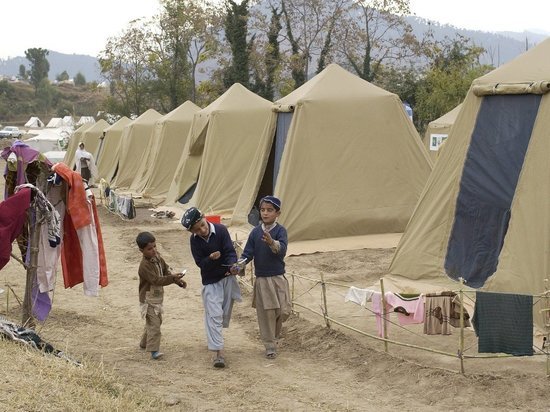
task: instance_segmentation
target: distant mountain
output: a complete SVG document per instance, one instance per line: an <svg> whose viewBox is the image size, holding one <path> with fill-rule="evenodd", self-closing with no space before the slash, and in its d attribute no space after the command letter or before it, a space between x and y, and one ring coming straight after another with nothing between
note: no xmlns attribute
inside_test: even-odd
<svg viewBox="0 0 550 412"><path fill-rule="evenodd" d="M417 17L409 16L407 19L408 23L412 26L414 34L420 37L424 33L430 28L432 29L436 40L442 40L446 37L453 39L457 33L470 39L475 45L483 47L486 51L481 58L481 64L490 64L497 67L511 60L549 37L550 33L538 33L526 31L522 32L489 32L456 28L451 25L441 25L440 23Z"/></svg>
<svg viewBox="0 0 550 412"><path fill-rule="evenodd" d="M453 38L458 33L470 39L475 44L484 48L486 52L481 59L481 63L488 64L498 67L549 37L550 33L540 32L487 32L472 30L460 29L450 25L442 25L436 22L412 16L406 18L413 28L413 32L419 37L431 27L436 39L442 40L446 37ZM72 79L79 71L83 74L88 82L93 81L101 82L103 80L100 75L99 64L96 58L88 55L66 54L50 51L47 58L50 64L49 79L53 80L65 70ZM24 64L28 69L29 63L25 57L16 57L5 60L0 59L0 75L9 76L14 76L18 74L20 65ZM203 62L204 73L198 72L198 80L201 81L208 77L208 72L214 68L215 62Z"/></svg>
<svg viewBox="0 0 550 412"><path fill-rule="evenodd" d="M87 82L95 81L102 82L98 60L94 57L86 55L68 54L64 54L53 51L49 51L47 59L50 64L49 79L53 80L64 71L68 73L70 78L74 78L78 72L83 74ZM16 57L5 60L0 59L0 75L9 76L16 76L19 72L19 67L22 63L29 69L30 65L29 61L24 57Z"/></svg>

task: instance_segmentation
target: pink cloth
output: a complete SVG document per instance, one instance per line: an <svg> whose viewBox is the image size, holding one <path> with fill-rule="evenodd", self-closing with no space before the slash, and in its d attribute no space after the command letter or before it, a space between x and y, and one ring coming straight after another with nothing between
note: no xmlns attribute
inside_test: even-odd
<svg viewBox="0 0 550 412"><path fill-rule="evenodd" d="M400 325L416 324L424 322L424 298L421 294L418 299L409 300L405 300L392 292L385 292L386 308L386 312L387 320L390 321L390 313L393 312L396 307L403 307L409 314L408 316L397 311L397 315ZM376 316L377 327L379 336L383 338L382 295L380 292L375 292L372 297L372 309ZM386 331L388 331L390 323L386 322Z"/></svg>

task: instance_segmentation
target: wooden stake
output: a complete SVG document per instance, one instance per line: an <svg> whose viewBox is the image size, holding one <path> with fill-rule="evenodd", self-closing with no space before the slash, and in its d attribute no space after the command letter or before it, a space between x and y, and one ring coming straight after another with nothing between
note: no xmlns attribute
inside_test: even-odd
<svg viewBox="0 0 550 412"><path fill-rule="evenodd" d="M381 295L382 313L383 336L384 340L384 348L385 352L388 352L387 329L387 318L386 307L385 294L384 289L383 278L380 278Z"/></svg>
<svg viewBox="0 0 550 412"><path fill-rule="evenodd" d="M331 327L330 323L328 319L328 311L326 295L326 286L324 280L324 275L321 271L321 277L322 295L324 308L323 309L325 322L327 327L329 328Z"/></svg>
<svg viewBox="0 0 550 412"><path fill-rule="evenodd" d="M460 373L463 374L465 373L464 364L464 358L463 354L464 350L464 315L463 296L464 298L463 290L464 280L461 276L459 279L460 283L459 298L460 296L460 326L459 349L458 354L460 361Z"/></svg>

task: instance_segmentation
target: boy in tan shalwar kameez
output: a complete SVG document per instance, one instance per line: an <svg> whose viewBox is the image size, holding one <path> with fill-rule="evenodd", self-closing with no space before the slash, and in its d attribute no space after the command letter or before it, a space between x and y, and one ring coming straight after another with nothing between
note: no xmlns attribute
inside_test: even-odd
<svg viewBox="0 0 550 412"><path fill-rule="evenodd" d="M139 285L139 298L141 315L145 320L145 328L140 343L141 348L151 352L151 358L155 360L161 359L164 354L160 352L161 326L162 322L164 286L174 283L183 288L186 288L187 284L182 278L184 273L172 274L168 266L162 257L158 253L156 249L156 239L150 232L140 232L136 238L136 242L143 256L138 272L140 280Z"/></svg>

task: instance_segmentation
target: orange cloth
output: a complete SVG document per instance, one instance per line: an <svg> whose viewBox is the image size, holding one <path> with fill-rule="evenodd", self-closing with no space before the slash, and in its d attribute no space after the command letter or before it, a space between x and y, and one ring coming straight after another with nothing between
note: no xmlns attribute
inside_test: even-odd
<svg viewBox="0 0 550 412"><path fill-rule="evenodd" d="M83 259L78 236L77 229L90 225L92 221L88 207L88 202L82 178L79 174L71 170L64 163L57 163L51 169L57 173L66 181L69 187L69 192L67 198L67 210L64 220L64 231L63 246L61 256L64 284L65 288L69 288L83 282L84 275L83 270ZM99 285L103 287L108 286L108 281L107 268L104 247L95 199L92 194L91 203L95 224L98 243L99 264L100 274Z"/></svg>
<svg viewBox="0 0 550 412"><path fill-rule="evenodd" d="M71 214L71 218L74 228L78 230L83 227L91 224L91 217L89 212L85 190L81 175L73 171L63 163L56 163L52 168L52 170L62 177L69 187L69 191L67 201L66 216Z"/></svg>

